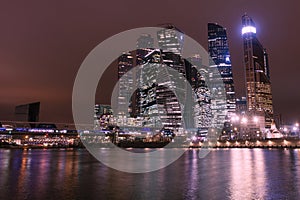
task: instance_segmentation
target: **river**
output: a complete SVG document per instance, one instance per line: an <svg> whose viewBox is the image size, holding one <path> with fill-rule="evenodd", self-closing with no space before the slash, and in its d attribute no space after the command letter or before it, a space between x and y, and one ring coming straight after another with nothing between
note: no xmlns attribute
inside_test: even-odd
<svg viewBox="0 0 300 200"><path fill-rule="evenodd" d="M84 149L0 149L0 199L41 199L45 200L50 199L58 200L63 199L146 199L222 199L300 199L300 149L214 149L204 158L198 158L199 149L187 150L179 159L170 165L158 171L140 174L133 174L122 172L109 168L98 161Z"/></svg>

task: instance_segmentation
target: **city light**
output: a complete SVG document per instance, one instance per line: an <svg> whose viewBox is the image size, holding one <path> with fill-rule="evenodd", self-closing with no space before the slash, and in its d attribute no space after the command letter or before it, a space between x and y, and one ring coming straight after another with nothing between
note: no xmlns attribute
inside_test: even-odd
<svg viewBox="0 0 300 200"><path fill-rule="evenodd" d="M245 117L244 116L241 120L241 122L245 124L246 123L248 122L248 119Z"/></svg>
<svg viewBox="0 0 300 200"><path fill-rule="evenodd" d="M242 28L242 34L251 33L256 33L256 28L252 26L246 26Z"/></svg>
<svg viewBox="0 0 300 200"><path fill-rule="evenodd" d="M192 138L193 141L196 141L197 139L196 135L195 137L194 135Z"/></svg>
<svg viewBox="0 0 300 200"><path fill-rule="evenodd" d="M236 122L240 120L239 116L235 115L234 114L231 118L231 121Z"/></svg>
<svg viewBox="0 0 300 200"><path fill-rule="evenodd" d="M253 122L257 123L258 121L258 117L254 116L256 117L253 117Z"/></svg>

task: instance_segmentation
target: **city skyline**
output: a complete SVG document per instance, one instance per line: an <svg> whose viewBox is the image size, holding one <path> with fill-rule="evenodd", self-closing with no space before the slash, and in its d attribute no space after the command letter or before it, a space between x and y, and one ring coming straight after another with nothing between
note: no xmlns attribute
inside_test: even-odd
<svg viewBox="0 0 300 200"><path fill-rule="evenodd" d="M247 3L243 7L241 2L236 1L224 6L229 10L231 5L236 5L231 13L226 11L227 16L222 18L221 6L216 8L220 13L211 18L202 6L198 11L204 11L200 14L192 14L185 20L172 14L163 18L148 18L142 22L137 20L124 25L118 25L116 17L105 22L101 19L97 19L101 16L95 8L89 16L95 17L92 22L81 16L74 19L70 17L79 10L80 4L76 3L70 6L69 15L63 12L67 5L58 6L50 3L49 7L57 11L54 17L50 12L41 13L47 9L40 5L36 5L36 9L32 9L25 5L23 10L17 9L11 5L4 5L3 8L9 8L2 12L3 16L12 10L14 15L10 20L2 18L3 29L1 45L2 63L1 83L0 120L12 119L15 105L37 101L41 101L41 121L60 121L67 122L72 121L71 108L71 96L74 79L77 71L84 58L92 48L109 36L128 29L143 26L151 26L170 21L198 41L203 47L207 48L206 24L210 22L217 23L227 28L229 43L232 59L233 72L235 79L242 79L237 84L237 97L245 96L244 86L242 50L243 46L242 41L240 20L245 11L256 21L259 39L268 50L270 60L274 109L275 113L283 113L283 118L292 123L299 119L299 110L297 110L297 103L300 98L297 89L298 81L296 75L297 64L296 60L297 50L295 42L297 38L296 34L300 27L295 25L295 32L288 32L288 23L295 15L297 5L289 4L283 5L268 1L263 3L273 5L267 13L251 4L256 3ZM108 103L107 91L102 91L96 96L100 103ZM291 14L286 14L274 21L273 16L281 9L289 10ZM102 84L112 78L104 77ZM291 54L281 49L290 49ZM281 87L282 82L286 84L286 88ZM41 15L40 19L35 18L37 14ZM100 82L99 90L103 89ZM282 74L282 68L287 69ZM177 6L170 5L172 9ZM111 4L108 10L112 10ZM83 6L83 10L89 10ZM118 20L122 21L131 17L127 18ZM190 20L194 23L186 23Z"/></svg>

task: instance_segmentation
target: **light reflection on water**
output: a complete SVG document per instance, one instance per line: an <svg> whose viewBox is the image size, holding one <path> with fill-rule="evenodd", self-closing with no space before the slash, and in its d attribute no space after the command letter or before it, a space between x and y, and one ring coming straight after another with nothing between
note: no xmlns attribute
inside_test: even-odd
<svg viewBox="0 0 300 200"><path fill-rule="evenodd" d="M230 165L230 171L231 177L229 187L230 199L262 199L265 197L266 185L266 181L264 155L262 152L262 149L255 149L251 151L236 151L233 153L231 153L230 160L231 163L237 163ZM239 191L245 191L242 193Z"/></svg>
<svg viewBox="0 0 300 200"><path fill-rule="evenodd" d="M114 170L105 166L92 157L85 149L34 149L30 150L12 149L0 149L0 199L128 199L300 199L300 171L299 150L267 149L215 149L202 159L198 158L199 150L189 150L178 160L169 166L161 170L143 174L130 174Z"/></svg>

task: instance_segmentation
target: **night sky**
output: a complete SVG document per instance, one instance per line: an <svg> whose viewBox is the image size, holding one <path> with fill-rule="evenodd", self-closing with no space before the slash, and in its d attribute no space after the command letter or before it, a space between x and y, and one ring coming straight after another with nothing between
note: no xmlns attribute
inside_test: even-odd
<svg viewBox="0 0 300 200"><path fill-rule="evenodd" d="M125 30L145 26L154 26L164 23L172 23L187 34L196 40L207 49L207 22L215 22L227 28L237 96L245 95L244 89L243 50L241 32L241 17L245 12L255 21L257 29L257 36L262 44L268 50L269 56L273 96L274 112L282 114L285 121L292 123L300 119L300 95L299 91L300 79L299 49L300 45L300 23L299 0L276 1L272 0L207 0L177 1L173 0L129 1L118 0L102 1L62 1L52 0L50 1L31 0L17 2L1 1L0 6L0 64L1 68L0 79L0 120L13 120L14 106L37 101L41 102L40 121L72 122L72 89L76 74L82 62L89 52L102 41L111 36ZM99 83L96 100L97 103L110 103L110 90L113 86L112 81L116 79L116 69L110 69Z"/></svg>

